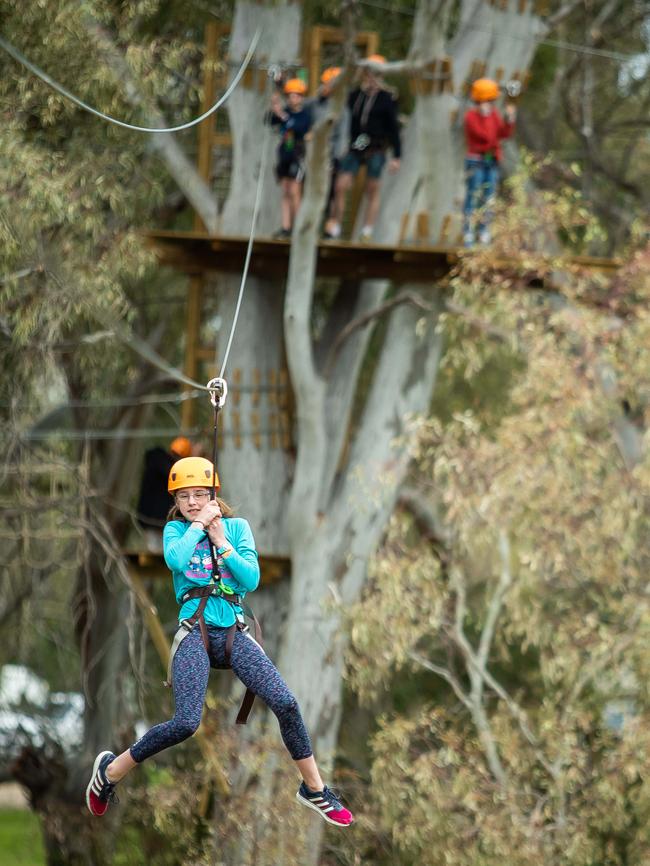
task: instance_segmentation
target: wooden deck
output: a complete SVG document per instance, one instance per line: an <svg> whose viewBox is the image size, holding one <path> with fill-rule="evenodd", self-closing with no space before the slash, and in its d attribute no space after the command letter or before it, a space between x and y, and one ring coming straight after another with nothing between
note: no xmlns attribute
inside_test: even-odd
<svg viewBox="0 0 650 866"><path fill-rule="evenodd" d="M323 240L318 243L317 276L347 278L352 280L367 279L387 279L397 282L431 282L447 274L467 251L456 247L444 246L411 245L393 246L355 241ZM145 233L146 240L155 250L161 263L174 267L186 273L196 275L211 271L242 273L249 238L241 236L212 236L200 231L149 231ZM251 259L250 272L257 275L279 278L287 276L291 242L283 239L261 238L255 240ZM605 272L613 272L620 266L617 260L586 256L574 256L569 260L574 264Z"/></svg>

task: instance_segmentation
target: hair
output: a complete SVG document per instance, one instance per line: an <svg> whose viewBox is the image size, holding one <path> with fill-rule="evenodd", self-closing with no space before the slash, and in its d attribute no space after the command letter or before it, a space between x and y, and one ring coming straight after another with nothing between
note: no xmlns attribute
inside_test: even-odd
<svg viewBox="0 0 650 866"><path fill-rule="evenodd" d="M233 508L229 504L216 495L215 499L221 509L222 517L227 518L233 517L235 513ZM171 508L167 516L167 522L175 520L186 520L175 503Z"/></svg>

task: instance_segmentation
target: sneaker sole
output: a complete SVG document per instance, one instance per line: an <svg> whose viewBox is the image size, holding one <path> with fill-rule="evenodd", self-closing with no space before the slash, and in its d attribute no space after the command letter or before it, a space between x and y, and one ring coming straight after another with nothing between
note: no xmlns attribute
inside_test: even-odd
<svg viewBox="0 0 650 866"><path fill-rule="evenodd" d="M93 767L91 778L86 790L86 804L91 814L95 817L101 817L104 813L101 815L97 815L92 809L90 803L90 796L91 788L99 767L101 760L107 755L112 754L111 750L104 750L96 758Z"/></svg>
<svg viewBox="0 0 650 866"><path fill-rule="evenodd" d="M308 807L318 813L322 819L334 826L341 828L350 827L354 820L348 824L338 822L333 820L317 806L313 804L307 799L301 796L298 791L295 796L298 802Z"/></svg>

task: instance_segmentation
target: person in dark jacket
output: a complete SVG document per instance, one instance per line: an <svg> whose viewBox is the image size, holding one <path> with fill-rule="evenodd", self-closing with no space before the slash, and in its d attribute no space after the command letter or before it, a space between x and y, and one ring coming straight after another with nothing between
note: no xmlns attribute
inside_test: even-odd
<svg viewBox="0 0 650 866"><path fill-rule="evenodd" d="M146 451L144 457L144 469L137 508L137 521L144 531L146 550L152 553L162 553L162 531L167 521L168 513L174 504L174 500L167 491L167 485L170 468L178 459L191 456L193 452L192 443L185 437L179 436L172 441L168 449L156 446Z"/></svg>
<svg viewBox="0 0 650 866"><path fill-rule="evenodd" d="M392 157L388 163L388 171L395 172L400 168L401 146L396 100L392 91L385 86L381 76L370 69L364 69L360 86L352 91L348 98L348 107L350 114L350 139L348 152L342 162L337 180L334 199L325 229L325 236L329 238L339 238L347 193L362 165L366 166L367 172L366 193L367 199L364 223L360 234L361 240L370 240L378 213L381 176L386 160L386 152L389 147L392 151ZM387 62L382 55L371 55L367 60L380 64Z"/></svg>

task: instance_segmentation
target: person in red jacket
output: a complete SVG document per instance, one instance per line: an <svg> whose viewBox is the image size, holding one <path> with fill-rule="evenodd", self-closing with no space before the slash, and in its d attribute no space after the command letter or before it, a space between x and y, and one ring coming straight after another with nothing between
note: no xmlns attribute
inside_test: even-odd
<svg viewBox="0 0 650 866"><path fill-rule="evenodd" d="M513 104L506 104L504 120L494 105L499 95L499 85L490 79L477 79L472 85L470 97L475 105L465 114L464 125L467 150L465 164L466 188L463 234L464 245L471 248L477 237L480 243L489 243L491 239L489 227L491 216L489 209L496 192L499 176L499 168L502 156L501 141L512 135L517 110ZM480 211L477 222L474 213Z"/></svg>

